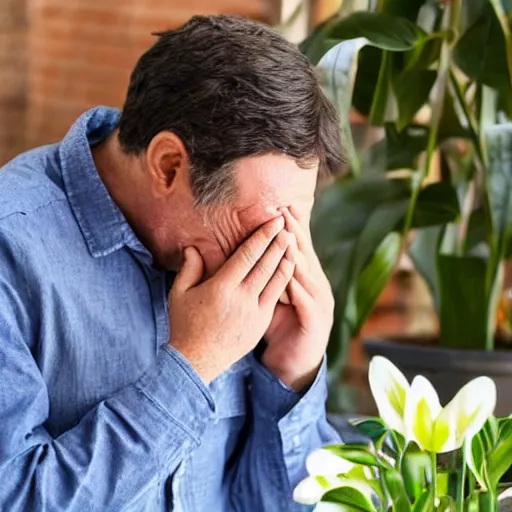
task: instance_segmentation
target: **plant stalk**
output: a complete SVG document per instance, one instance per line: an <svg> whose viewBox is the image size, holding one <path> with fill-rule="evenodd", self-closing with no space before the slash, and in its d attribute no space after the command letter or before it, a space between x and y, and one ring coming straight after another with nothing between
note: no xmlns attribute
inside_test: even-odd
<svg viewBox="0 0 512 512"><path fill-rule="evenodd" d="M437 496L437 457L435 453L431 451L430 456L431 461L432 481L432 490L435 502L435 500Z"/></svg>
<svg viewBox="0 0 512 512"><path fill-rule="evenodd" d="M432 160L437 144L437 138L439 126L443 111L444 100L450 71L450 65L452 49L454 41L445 38L442 44L436 88L437 92L435 101L432 102L431 109L431 119L425 161L418 174L413 181L412 193L407 212L404 226L402 239L403 249L406 246L409 232L412 222L416 203L424 180L427 176L431 166ZM462 0L453 0L453 3L447 5L442 29L457 33L460 20L460 16Z"/></svg>
<svg viewBox="0 0 512 512"><path fill-rule="evenodd" d="M456 503L456 512L464 512L465 485L466 475L466 461L465 452L466 451L462 450L462 469L458 476L457 490Z"/></svg>

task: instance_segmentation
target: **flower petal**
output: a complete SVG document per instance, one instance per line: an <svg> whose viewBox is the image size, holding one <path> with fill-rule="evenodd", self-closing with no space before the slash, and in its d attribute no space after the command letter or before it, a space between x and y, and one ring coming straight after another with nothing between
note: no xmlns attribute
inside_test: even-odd
<svg viewBox="0 0 512 512"><path fill-rule="evenodd" d="M320 449L311 453L306 460L306 468L309 475L335 475L348 473L354 466L354 464L336 455L330 451L325 449Z"/></svg>
<svg viewBox="0 0 512 512"><path fill-rule="evenodd" d="M381 356L376 356L371 359L369 370L369 384L381 418L388 427L400 433L405 436L406 434L404 421L403 420L407 393L409 389L409 384L407 380L400 370L392 363L387 359Z"/></svg>
<svg viewBox="0 0 512 512"><path fill-rule="evenodd" d="M420 375L415 377L408 392L405 409L406 438L416 442L422 450L432 451L432 438L434 422L441 411L441 407L437 393L429 380Z"/></svg>
<svg viewBox="0 0 512 512"><path fill-rule="evenodd" d="M495 383L489 377L479 377L469 382L464 386L441 412L434 425L435 448L438 453L442 453L455 450L461 447L465 439L473 436L481 430L487 420L493 413L496 405L497 393ZM450 434L447 438L445 433L448 429Z"/></svg>
<svg viewBox="0 0 512 512"><path fill-rule="evenodd" d="M349 512L353 510L346 506L341 504L326 502L321 502L319 503L318 503L314 510L314 512Z"/></svg>
<svg viewBox="0 0 512 512"><path fill-rule="evenodd" d="M293 492L293 499L295 502L307 505L313 505L318 503L327 490L315 477L310 476L301 481L295 488Z"/></svg>

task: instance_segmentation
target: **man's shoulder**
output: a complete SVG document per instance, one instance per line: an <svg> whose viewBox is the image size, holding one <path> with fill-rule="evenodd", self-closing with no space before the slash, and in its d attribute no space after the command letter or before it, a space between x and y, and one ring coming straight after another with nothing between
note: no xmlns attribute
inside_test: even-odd
<svg viewBox="0 0 512 512"><path fill-rule="evenodd" d="M17 214L31 216L43 207L60 200L67 200L60 170L59 145L55 144L37 148L21 154L0 168L0 226L4 219Z"/></svg>

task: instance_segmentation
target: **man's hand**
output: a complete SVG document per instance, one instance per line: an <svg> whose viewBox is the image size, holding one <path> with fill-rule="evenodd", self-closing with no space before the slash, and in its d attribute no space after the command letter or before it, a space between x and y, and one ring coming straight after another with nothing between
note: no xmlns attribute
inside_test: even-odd
<svg viewBox="0 0 512 512"><path fill-rule="evenodd" d="M185 262L173 285L169 305L172 332L170 344L184 355L202 379L208 383L256 347L269 326L278 300L290 282L295 266L290 248L291 243L295 244L294 236L283 229L285 223L283 217L279 216L263 226L238 248L214 276L202 283L204 263L198 251L192 247L185 249Z"/></svg>
<svg viewBox="0 0 512 512"><path fill-rule="evenodd" d="M263 364L284 383L299 392L312 383L320 366L326 348L333 322L334 301L329 283L322 269L309 237L300 226L297 220L288 209L283 209L287 230L295 235L297 240L294 259L296 264L294 275L288 287L291 305L278 304L273 318L265 337L268 345L262 357Z"/></svg>

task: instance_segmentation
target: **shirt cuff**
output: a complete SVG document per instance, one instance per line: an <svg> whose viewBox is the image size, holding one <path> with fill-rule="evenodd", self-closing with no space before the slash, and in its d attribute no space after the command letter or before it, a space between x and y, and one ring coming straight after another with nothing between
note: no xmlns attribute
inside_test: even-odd
<svg viewBox="0 0 512 512"><path fill-rule="evenodd" d="M252 370L251 394L254 405L254 415L261 416L277 421L281 424L288 417L293 418L293 422L299 425L310 422L313 418L314 412L319 411L315 418L321 414L325 414L325 401L327 396L326 373L326 361L325 354L319 370L313 383L305 393L298 393L287 386L258 361L252 353L250 359Z"/></svg>
<svg viewBox="0 0 512 512"><path fill-rule="evenodd" d="M167 345L160 352L156 363L157 367L150 370L134 385L141 392L191 437L196 444L200 444L200 439L208 423L215 417L215 403L210 393L205 385L185 357L175 349Z"/></svg>

